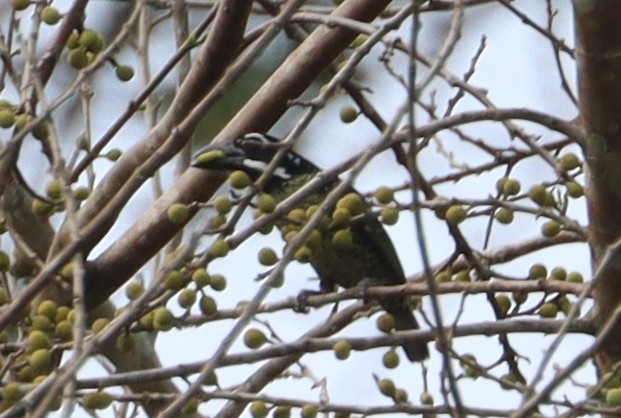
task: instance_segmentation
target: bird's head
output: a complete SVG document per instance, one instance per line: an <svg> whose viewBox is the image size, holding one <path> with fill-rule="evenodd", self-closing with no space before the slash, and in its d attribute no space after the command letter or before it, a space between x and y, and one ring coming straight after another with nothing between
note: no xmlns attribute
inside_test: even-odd
<svg viewBox="0 0 621 418"><path fill-rule="evenodd" d="M216 170L241 170L247 173L254 182L266 169L282 145L279 140L266 134L258 133L248 133L234 139L210 144L197 152L191 166L196 168ZM285 182L300 174L315 174L319 169L307 160L294 152L290 151L285 154L274 171L266 187L267 188L277 187L279 183Z"/></svg>

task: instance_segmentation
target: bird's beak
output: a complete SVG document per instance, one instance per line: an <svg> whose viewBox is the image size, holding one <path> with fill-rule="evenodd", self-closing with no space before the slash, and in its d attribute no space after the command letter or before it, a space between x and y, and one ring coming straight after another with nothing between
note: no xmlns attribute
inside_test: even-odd
<svg viewBox="0 0 621 418"><path fill-rule="evenodd" d="M191 165L196 168L220 170L231 170L240 169L244 167L243 163L245 158L243 151L233 145L232 141L218 141L218 142L210 144L198 151L192 161Z"/></svg>

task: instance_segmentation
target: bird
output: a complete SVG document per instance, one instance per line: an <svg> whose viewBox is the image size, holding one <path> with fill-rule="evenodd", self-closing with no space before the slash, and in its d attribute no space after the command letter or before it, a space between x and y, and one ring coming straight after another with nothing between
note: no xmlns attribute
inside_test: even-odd
<svg viewBox="0 0 621 418"><path fill-rule="evenodd" d="M335 226L338 208L350 210L343 202L349 200L358 209L352 209L352 215L365 215L368 204L360 194L352 188L339 202L333 214L332 223L324 224L312 245L303 248L308 261L319 276L320 292L332 292L338 287L351 288L375 285L384 286L405 284L405 275L392 241L379 220L373 216L355 216L351 221L345 217L346 223ZM256 181L264 172L282 145L279 139L268 134L252 132L244 134L232 140L213 142L197 152L192 162L192 167L200 169L233 171L240 170L246 173L252 181ZM277 203L282 201L303 186L321 172L320 168L294 151L287 151L282 157L272 174L262 186L262 192L271 195ZM419 325L405 296L392 296L379 299L382 308L394 318L394 329L399 330L419 329ZM411 362L423 362L429 355L427 344L421 341L408 341L402 345L406 355ZM327 193L337 185L340 180L335 179L306 197L298 208L306 210L311 206L321 204ZM275 222L283 235L300 229L299 220L288 216Z"/></svg>

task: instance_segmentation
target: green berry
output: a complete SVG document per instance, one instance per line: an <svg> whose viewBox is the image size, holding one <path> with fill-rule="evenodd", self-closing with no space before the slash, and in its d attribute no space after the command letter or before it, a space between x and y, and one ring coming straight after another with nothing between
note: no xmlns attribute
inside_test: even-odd
<svg viewBox="0 0 621 418"><path fill-rule="evenodd" d="M181 224L185 222L188 218L190 213L190 206L185 204L180 203L176 203L168 207L167 214L169 221L175 224Z"/></svg>
<svg viewBox="0 0 621 418"><path fill-rule="evenodd" d="M24 10L30 5L30 1L28 0L12 0L12 5L15 11L19 11Z"/></svg>
<svg viewBox="0 0 621 418"><path fill-rule="evenodd" d="M59 339L60 341L64 342L71 341L73 337L73 325L69 321L65 320L60 320L62 321L57 322L54 332L55 337Z"/></svg>
<svg viewBox="0 0 621 418"><path fill-rule="evenodd" d="M45 348L35 350L30 356L29 359L29 363L35 372L44 372L48 369L51 364L52 356L52 350Z"/></svg>
<svg viewBox="0 0 621 418"><path fill-rule="evenodd" d="M104 47L104 41L100 34L95 31L88 29L81 31L79 39L79 43L82 47L87 49L87 50L96 54L102 51Z"/></svg>
<svg viewBox="0 0 621 418"><path fill-rule="evenodd" d="M47 185L46 190L46 196L53 200L57 200L62 198L64 194L64 188L62 182L59 180L54 180Z"/></svg>
<svg viewBox="0 0 621 418"><path fill-rule="evenodd" d="M395 319L393 315L388 313L384 313L377 317L376 324L377 327L381 332L388 333L392 332L395 328Z"/></svg>
<svg viewBox="0 0 621 418"><path fill-rule="evenodd" d="M381 186L374 192L374 196L378 203L382 204L386 204L391 203L394 199L394 191L390 188L385 186Z"/></svg>
<svg viewBox="0 0 621 418"><path fill-rule="evenodd" d="M51 319L55 319L57 307L58 307L57 303L51 300L45 300L41 302L37 308L37 314L46 316Z"/></svg>
<svg viewBox="0 0 621 418"><path fill-rule="evenodd" d="M396 403L406 403L408 400L408 395L406 391L398 388L395 392L393 399Z"/></svg>
<svg viewBox="0 0 621 418"><path fill-rule="evenodd" d="M396 207L392 206L385 206L380 213L381 222L386 225L390 226L395 225L398 221L399 215L399 211Z"/></svg>
<svg viewBox="0 0 621 418"><path fill-rule="evenodd" d="M192 280L201 288L206 286L209 285L210 281L210 277L206 270L202 268L199 268L194 271L192 275Z"/></svg>
<svg viewBox="0 0 621 418"><path fill-rule="evenodd" d="M255 328L249 328L244 334L243 339L244 343L248 348L253 349L257 349L264 345L268 341L266 337L263 332Z"/></svg>
<svg viewBox="0 0 621 418"><path fill-rule="evenodd" d="M98 334L99 333L108 325L110 321L108 318L102 318L104 317L96 319L93 323L92 322L91 329L94 334Z"/></svg>
<svg viewBox="0 0 621 418"><path fill-rule="evenodd" d="M385 378L378 380L377 384L380 391L384 396L391 397L395 396L396 391L396 387L394 383L391 379Z"/></svg>
<svg viewBox="0 0 621 418"><path fill-rule="evenodd" d="M447 270L440 271L442 272L437 273L435 277L434 278L436 282L440 283L444 283L449 282L452 280L452 276L451 272Z"/></svg>
<svg viewBox="0 0 621 418"><path fill-rule="evenodd" d="M219 258L224 257L227 255L230 250L230 248L229 244L226 240L222 239L217 239L211 246L209 250L210 254L215 258Z"/></svg>
<svg viewBox="0 0 621 418"><path fill-rule="evenodd" d="M350 229L349 228L345 229L342 229L335 232L332 238L332 242L334 246L338 249L344 250L352 248L353 244L353 237Z"/></svg>
<svg viewBox="0 0 621 418"><path fill-rule="evenodd" d="M207 316L211 316L217 313L217 305L216 301L212 297L205 295L200 298L199 303L199 308L204 315Z"/></svg>
<svg viewBox="0 0 621 418"><path fill-rule="evenodd" d="M221 159L225 156L224 152L220 150L215 150L207 152L206 152L199 155L195 160L197 164L203 164L207 165L212 162Z"/></svg>
<svg viewBox="0 0 621 418"><path fill-rule="evenodd" d="M337 359L341 360L345 360L346 359L350 356L351 350L352 349L351 345L348 341L344 340L341 340L336 342L333 346L333 350L335 355Z"/></svg>
<svg viewBox="0 0 621 418"><path fill-rule="evenodd" d="M576 283L583 283L584 281L584 279L581 273L574 271L572 272L571 272L567 275L566 280L567 282Z"/></svg>
<svg viewBox="0 0 621 418"><path fill-rule="evenodd" d="M269 411L268 407L266 406L265 402L264 402L260 400L255 400L250 404L249 411L252 417L255 418L264 418L268 415Z"/></svg>
<svg viewBox="0 0 621 418"><path fill-rule="evenodd" d="M78 201L82 201L86 200L89 196L91 192L89 188L84 186L80 186L73 190L73 197Z"/></svg>
<svg viewBox="0 0 621 418"><path fill-rule="evenodd" d="M554 221L547 221L542 225L541 229L542 235L548 238L552 238L558 235L561 231L561 226L558 222Z"/></svg>
<svg viewBox="0 0 621 418"><path fill-rule="evenodd" d="M277 203L275 199L272 195L263 193L258 198L257 207L260 212L265 213L271 213L276 209Z"/></svg>
<svg viewBox="0 0 621 418"><path fill-rule="evenodd" d="M344 208L348 210L352 216L356 216L361 214L365 212L365 204L363 198L359 194L355 193L348 193L339 200L336 205L336 208Z"/></svg>
<svg viewBox="0 0 621 418"><path fill-rule="evenodd" d="M40 330L45 332L49 331L54 328L53 327L53 323L51 319L47 316L45 315L35 315L32 319L32 329Z"/></svg>
<svg viewBox="0 0 621 418"><path fill-rule="evenodd" d="M368 38L368 35L364 34L359 34L350 45L350 48L354 49L358 48L364 44L364 42L366 42Z"/></svg>
<svg viewBox="0 0 621 418"><path fill-rule="evenodd" d="M88 66L89 60L85 49L81 47L73 49L69 52L67 59L70 66L77 70L80 70Z"/></svg>
<svg viewBox="0 0 621 418"><path fill-rule="evenodd" d="M400 362L400 358L396 351L397 350L392 349L388 351L387 351L382 358L382 362L384 366L385 367L389 369L393 369L399 366Z"/></svg>
<svg viewBox="0 0 621 418"><path fill-rule="evenodd" d="M115 73L117 77L120 81L126 82L132 79L134 75L134 71L132 67L127 65L118 65L115 70Z"/></svg>
<svg viewBox="0 0 621 418"><path fill-rule="evenodd" d="M22 389L20 385L16 383L9 383L4 386L2 393L2 399L8 403L13 404L23 398L25 393Z"/></svg>
<svg viewBox="0 0 621 418"><path fill-rule="evenodd" d="M127 298L132 301L137 299L144 293L145 289L144 285L142 281L134 280L127 284L125 289L125 293Z"/></svg>
<svg viewBox="0 0 621 418"><path fill-rule="evenodd" d="M9 302L9 297L7 292L5 288L4 287L0 287L0 306L2 306Z"/></svg>
<svg viewBox="0 0 621 418"><path fill-rule="evenodd" d="M227 214L231 211L232 207L233 206L231 201L228 197L224 196L219 196L215 199L214 204L214 208L221 214Z"/></svg>
<svg viewBox="0 0 621 418"><path fill-rule="evenodd" d="M79 47L79 34L76 32L72 32L65 44L66 48L72 50Z"/></svg>
<svg viewBox="0 0 621 418"><path fill-rule="evenodd" d="M290 418L291 414L291 407L282 405L278 406L273 410L272 415L273 418Z"/></svg>
<svg viewBox="0 0 621 418"><path fill-rule="evenodd" d="M45 23L49 25L55 25L60 20L61 16L59 12L56 8L49 6L45 6L41 11L41 20Z"/></svg>
<svg viewBox="0 0 621 418"><path fill-rule="evenodd" d="M341 120L345 123L350 123L354 122L357 118L359 114L357 110L354 107L350 106L344 106L340 111L340 116Z"/></svg>
<svg viewBox="0 0 621 418"><path fill-rule="evenodd" d="M295 260L301 263L309 263L312 257L312 250L307 246L302 246L295 252L294 257Z"/></svg>
<svg viewBox="0 0 621 418"><path fill-rule="evenodd" d="M171 270L166 276L164 280L167 289L174 290L178 290L182 289L185 285L186 281L183 275L180 271L176 270Z"/></svg>
<svg viewBox="0 0 621 418"><path fill-rule="evenodd" d="M470 272L469 270L463 270L461 271L460 271L455 275L454 280L458 282L469 282L471 281Z"/></svg>
<svg viewBox="0 0 621 418"><path fill-rule="evenodd" d="M431 406L434 404L434 400L432 395L428 392L423 392L420 396L420 400L421 404L429 406Z"/></svg>
<svg viewBox="0 0 621 418"><path fill-rule="evenodd" d="M576 168L580 167L581 163L579 159L576 155L572 153L570 153L563 155L559 160L559 166L561 170L566 171L570 171Z"/></svg>
<svg viewBox="0 0 621 418"><path fill-rule="evenodd" d="M546 189L543 185L538 185L531 187L527 195L532 201L540 206L545 206L548 200L548 196L549 194Z"/></svg>
<svg viewBox="0 0 621 418"><path fill-rule="evenodd" d="M615 407L621 406L621 388L612 388L607 390L606 395L606 403L608 406Z"/></svg>
<svg viewBox="0 0 621 418"><path fill-rule="evenodd" d="M550 272L550 279L554 280L565 281L567 277L567 270L562 267L554 267Z"/></svg>
<svg viewBox="0 0 621 418"><path fill-rule="evenodd" d="M196 291L192 289L186 288L179 293L177 300L178 303L181 308L188 309L192 307L196 301L197 296L196 295Z"/></svg>
<svg viewBox="0 0 621 418"><path fill-rule="evenodd" d="M554 318L557 316L558 312L558 308L557 304L551 302L547 302L543 304L539 308L538 312L541 318Z"/></svg>
<svg viewBox="0 0 621 418"><path fill-rule="evenodd" d="M278 261L278 257L272 248L264 247L259 251L258 256L259 261L262 265L267 266L271 266L277 263Z"/></svg>
<svg viewBox="0 0 621 418"><path fill-rule="evenodd" d="M49 138L50 132L50 125L48 121L44 120L34 126L31 133L37 139L41 140L45 140Z"/></svg>
<svg viewBox="0 0 621 418"><path fill-rule="evenodd" d="M36 198L32 200L31 206L31 210L36 214L40 216L45 217L50 216L53 211L53 206L46 202Z"/></svg>
<svg viewBox="0 0 621 418"><path fill-rule="evenodd" d="M333 211L332 216L332 221L331 228L342 228L348 226L352 217L351 213L348 209L341 207L342 208L337 208Z"/></svg>
<svg viewBox="0 0 621 418"><path fill-rule="evenodd" d="M572 198L579 198L583 196L584 195L584 191L583 187L579 183L572 181L568 182L567 182L566 186L567 190L567 195Z"/></svg>
<svg viewBox="0 0 621 418"><path fill-rule="evenodd" d="M467 213L465 209L460 205L453 205L448 208L445 215L445 219L450 223L454 225L458 225L466 219Z"/></svg>
<svg viewBox="0 0 621 418"><path fill-rule="evenodd" d="M153 320L153 326L154 330L159 331L167 331L173 328L174 321L174 317L171 311L170 311L164 307L158 307L153 311L154 315Z"/></svg>
<svg viewBox="0 0 621 418"><path fill-rule="evenodd" d="M8 109L4 109L0 110L0 127L6 129L12 127L16 122L16 118L15 114L12 110Z"/></svg>
<svg viewBox="0 0 621 418"><path fill-rule="evenodd" d="M507 296L503 294L500 294L495 296L496 303L497 303L501 311L506 315L509 310L511 307L511 302L508 296Z"/></svg>
<svg viewBox="0 0 621 418"><path fill-rule="evenodd" d="M506 208L502 207L504 208L499 208L496 212L494 216L496 220L500 223L505 224L509 224L513 221L514 217L514 212L510 209Z"/></svg>
<svg viewBox="0 0 621 418"><path fill-rule="evenodd" d="M300 412L300 417L303 418L316 418L318 414L318 407L315 405L311 404L307 404L302 407L302 408Z"/></svg>
<svg viewBox="0 0 621 418"><path fill-rule="evenodd" d="M0 272L4 273L8 272L8 271L10 267L10 259L9 255L5 252L4 251L0 251ZM6 303L6 302L7 301L3 302Z"/></svg>
<svg viewBox="0 0 621 418"><path fill-rule="evenodd" d="M511 373L504 375L500 377L500 383L501 387L505 390L509 390L514 388L512 387L518 382L518 378L515 374Z"/></svg>
<svg viewBox="0 0 621 418"><path fill-rule="evenodd" d="M229 176L229 182L232 188L237 189L243 189L247 187L251 184L251 179L245 171L237 170L232 172Z"/></svg>
<svg viewBox="0 0 621 418"><path fill-rule="evenodd" d="M183 416L189 416L193 415L197 413L200 402L199 400L195 398L191 398L182 408L180 412L182 417Z"/></svg>
<svg viewBox="0 0 621 418"><path fill-rule="evenodd" d="M84 395L82 400L85 407L89 409L96 410L105 409L110 406L114 399L111 395L104 391L98 391L100 392L89 393Z"/></svg>
<svg viewBox="0 0 621 418"><path fill-rule="evenodd" d="M525 303L528 297L528 293L519 291L517 291L512 293L512 297L514 301L517 305L521 305Z"/></svg>
<svg viewBox="0 0 621 418"><path fill-rule="evenodd" d="M48 336L45 332L38 330L32 330L28 336L28 351L33 352L38 349L45 348L51 348L51 342Z"/></svg>
<svg viewBox="0 0 621 418"><path fill-rule="evenodd" d="M119 149L112 149L105 154L105 156L108 160L113 161L113 162L118 160L122 155L122 151Z"/></svg>
<svg viewBox="0 0 621 418"><path fill-rule="evenodd" d="M545 279L547 276L547 270L545 266L541 264L537 263L531 266L529 270L528 279L533 280Z"/></svg>
<svg viewBox="0 0 621 418"><path fill-rule="evenodd" d="M222 291L226 288L227 284L226 279L223 275L219 274L214 274L210 276L210 284L209 284L212 289L216 291Z"/></svg>
<svg viewBox="0 0 621 418"><path fill-rule="evenodd" d="M503 182L502 189L502 194L505 196L513 196L519 194L521 187L520 182L514 179L508 178Z"/></svg>

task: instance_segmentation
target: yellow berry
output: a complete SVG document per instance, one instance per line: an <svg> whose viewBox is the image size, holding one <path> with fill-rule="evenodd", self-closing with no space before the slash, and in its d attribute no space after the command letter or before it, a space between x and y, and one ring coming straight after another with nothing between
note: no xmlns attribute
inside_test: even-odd
<svg viewBox="0 0 621 418"><path fill-rule="evenodd" d="M50 215L53 211L53 206L46 202L36 198L34 200L33 198L31 205L32 212L40 216L46 217Z"/></svg>
<svg viewBox="0 0 621 418"><path fill-rule="evenodd" d="M566 280L567 276L567 271L562 267L554 267L550 272L550 279L555 280L563 281Z"/></svg>
<svg viewBox="0 0 621 418"><path fill-rule="evenodd" d="M621 406L621 388L612 388L607 390L606 395L606 403L608 406L615 407Z"/></svg>
<svg viewBox="0 0 621 418"><path fill-rule="evenodd" d="M144 293L145 289L144 285L141 281L135 280L127 284L125 291L126 297L130 300L135 300L137 299Z"/></svg>
<svg viewBox="0 0 621 418"><path fill-rule="evenodd" d="M51 300L43 300L39 305L37 309L37 314L42 315L44 315L51 319L54 319L56 315L56 311L58 306L57 303Z"/></svg>
<svg viewBox="0 0 621 418"><path fill-rule="evenodd" d="M45 348L51 348L51 343L47 333L39 330L32 330L28 336L28 351L33 352L38 349Z"/></svg>
<svg viewBox="0 0 621 418"><path fill-rule="evenodd" d="M331 228L340 228L348 226L352 216L350 211L347 209L342 207L340 208L336 208L332 214L332 221Z"/></svg>
<svg viewBox="0 0 621 418"><path fill-rule="evenodd" d="M0 306L2 306L9 302L9 298L8 293L4 287L0 287Z"/></svg>
<svg viewBox="0 0 621 418"><path fill-rule="evenodd" d="M567 275L566 280L567 282L576 283L583 283L584 281L584 279L581 273L574 271L572 272L571 272Z"/></svg>
<svg viewBox="0 0 621 418"><path fill-rule="evenodd" d="M46 190L46 196L53 200L57 200L62 198L64 194L64 188L62 182L59 180L54 180L47 185Z"/></svg>
<svg viewBox="0 0 621 418"><path fill-rule="evenodd" d="M540 206L545 206L548 200L548 196L549 194L546 189L543 185L538 185L531 187L527 195L532 201Z"/></svg>
<svg viewBox="0 0 621 418"><path fill-rule="evenodd" d="M79 42L81 46L94 53L99 53L104 47L104 41L101 35L95 31L88 29L82 31L79 38Z"/></svg>
<svg viewBox="0 0 621 418"><path fill-rule="evenodd" d="M421 404L431 406L434 404L434 400L432 395L428 392L423 392L420 396L420 400Z"/></svg>
<svg viewBox="0 0 621 418"><path fill-rule="evenodd" d="M334 343L333 348L334 353L337 359L341 360L345 360L346 359L350 356L351 350L352 349L351 345L348 341L344 340L341 340Z"/></svg>
<svg viewBox="0 0 621 418"><path fill-rule="evenodd" d="M316 418L318 414L318 407L315 405L309 404L305 404L302 408L300 412L300 417L303 418Z"/></svg>
<svg viewBox="0 0 621 418"><path fill-rule="evenodd" d="M181 224L185 222L188 218L190 211L190 206L185 204L179 203L175 203L168 208L167 213L168 218L170 222L177 224Z"/></svg>
<svg viewBox="0 0 621 418"><path fill-rule="evenodd" d="M72 340L73 334L73 326L69 321L65 320L60 320L62 321L57 322L54 332L55 337L59 339L64 342Z"/></svg>
<svg viewBox="0 0 621 418"><path fill-rule="evenodd" d="M374 196L377 201L381 204L386 204L391 203L394 199L394 191L390 188L385 186L381 186L374 192Z"/></svg>
<svg viewBox="0 0 621 418"><path fill-rule="evenodd" d="M223 151L219 150L214 150L212 151L206 152L199 155L195 160L197 164L203 164L207 165L212 162L220 159L224 157L225 155Z"/></svg>
<svg viewBox="0 0 621 418"><path fill-rule="evenodd" d="M105 154L105 156L108 160L113 161L113 162L118 160L122 155L122 151L119 149L112 149Z"/></svg>
<svg viewBox="0 0 621 418"><path fill-rule="evenodd" d="M298 208L290 211L287 215L288 219L296 224L303 224L307 219L305 210Z"/></svg>
<svg viewBox="0 0 621 418"><path fill-rule="evenodd" d="M255 328L249 328L244 334L243 339L244 343L248 348L253 349L258 349L267 342L267 339L263 332Z"/></svg>
<svg viewBox="0 0 621 418"><path fill-rule="evenodd" d="M450 282L452 278L452 275L450 271L446 270L445 270L436 274L434 278L436 282L441 283Z"/></svg>
<svg viewBox="0 0 621 418"><path fill-rule="evenodd" d="M4 386L2 393L2 399L12 404L18 401L23 397L25 393L22 389L20 385L16 383L9 383Z"/></svg>
<svg viewBox="0 0 621 418"><path fill-rule="evenodd" d="M110 321L108 318L102 318L104 317L96 319L93 323L92 322L91 329L95 335L99 333L108 325Z"/></svg>
<svg viewBox="0 0 621 418"><path fill-rule="evenodd" d="M91 190L87 187L81 186L76 188L73 192L73 196L77 201L81 201L85 200L89 197Z"/></svg>
<svg viewBox="0 0 621 418"><path fill-rule="evenodd" d="M519 194L521 187L520 182L514 179L508 178L503 182L502 189L502 194L506 196L513 196Z"/></svg>
<svg viewBox="0 0 621 418"><path fill-rule="evenodd" d="M299 262L302 263L309 263L312 257L312 250L307 246L303 246L298 249L294 255L294 259Z"/></svg>

